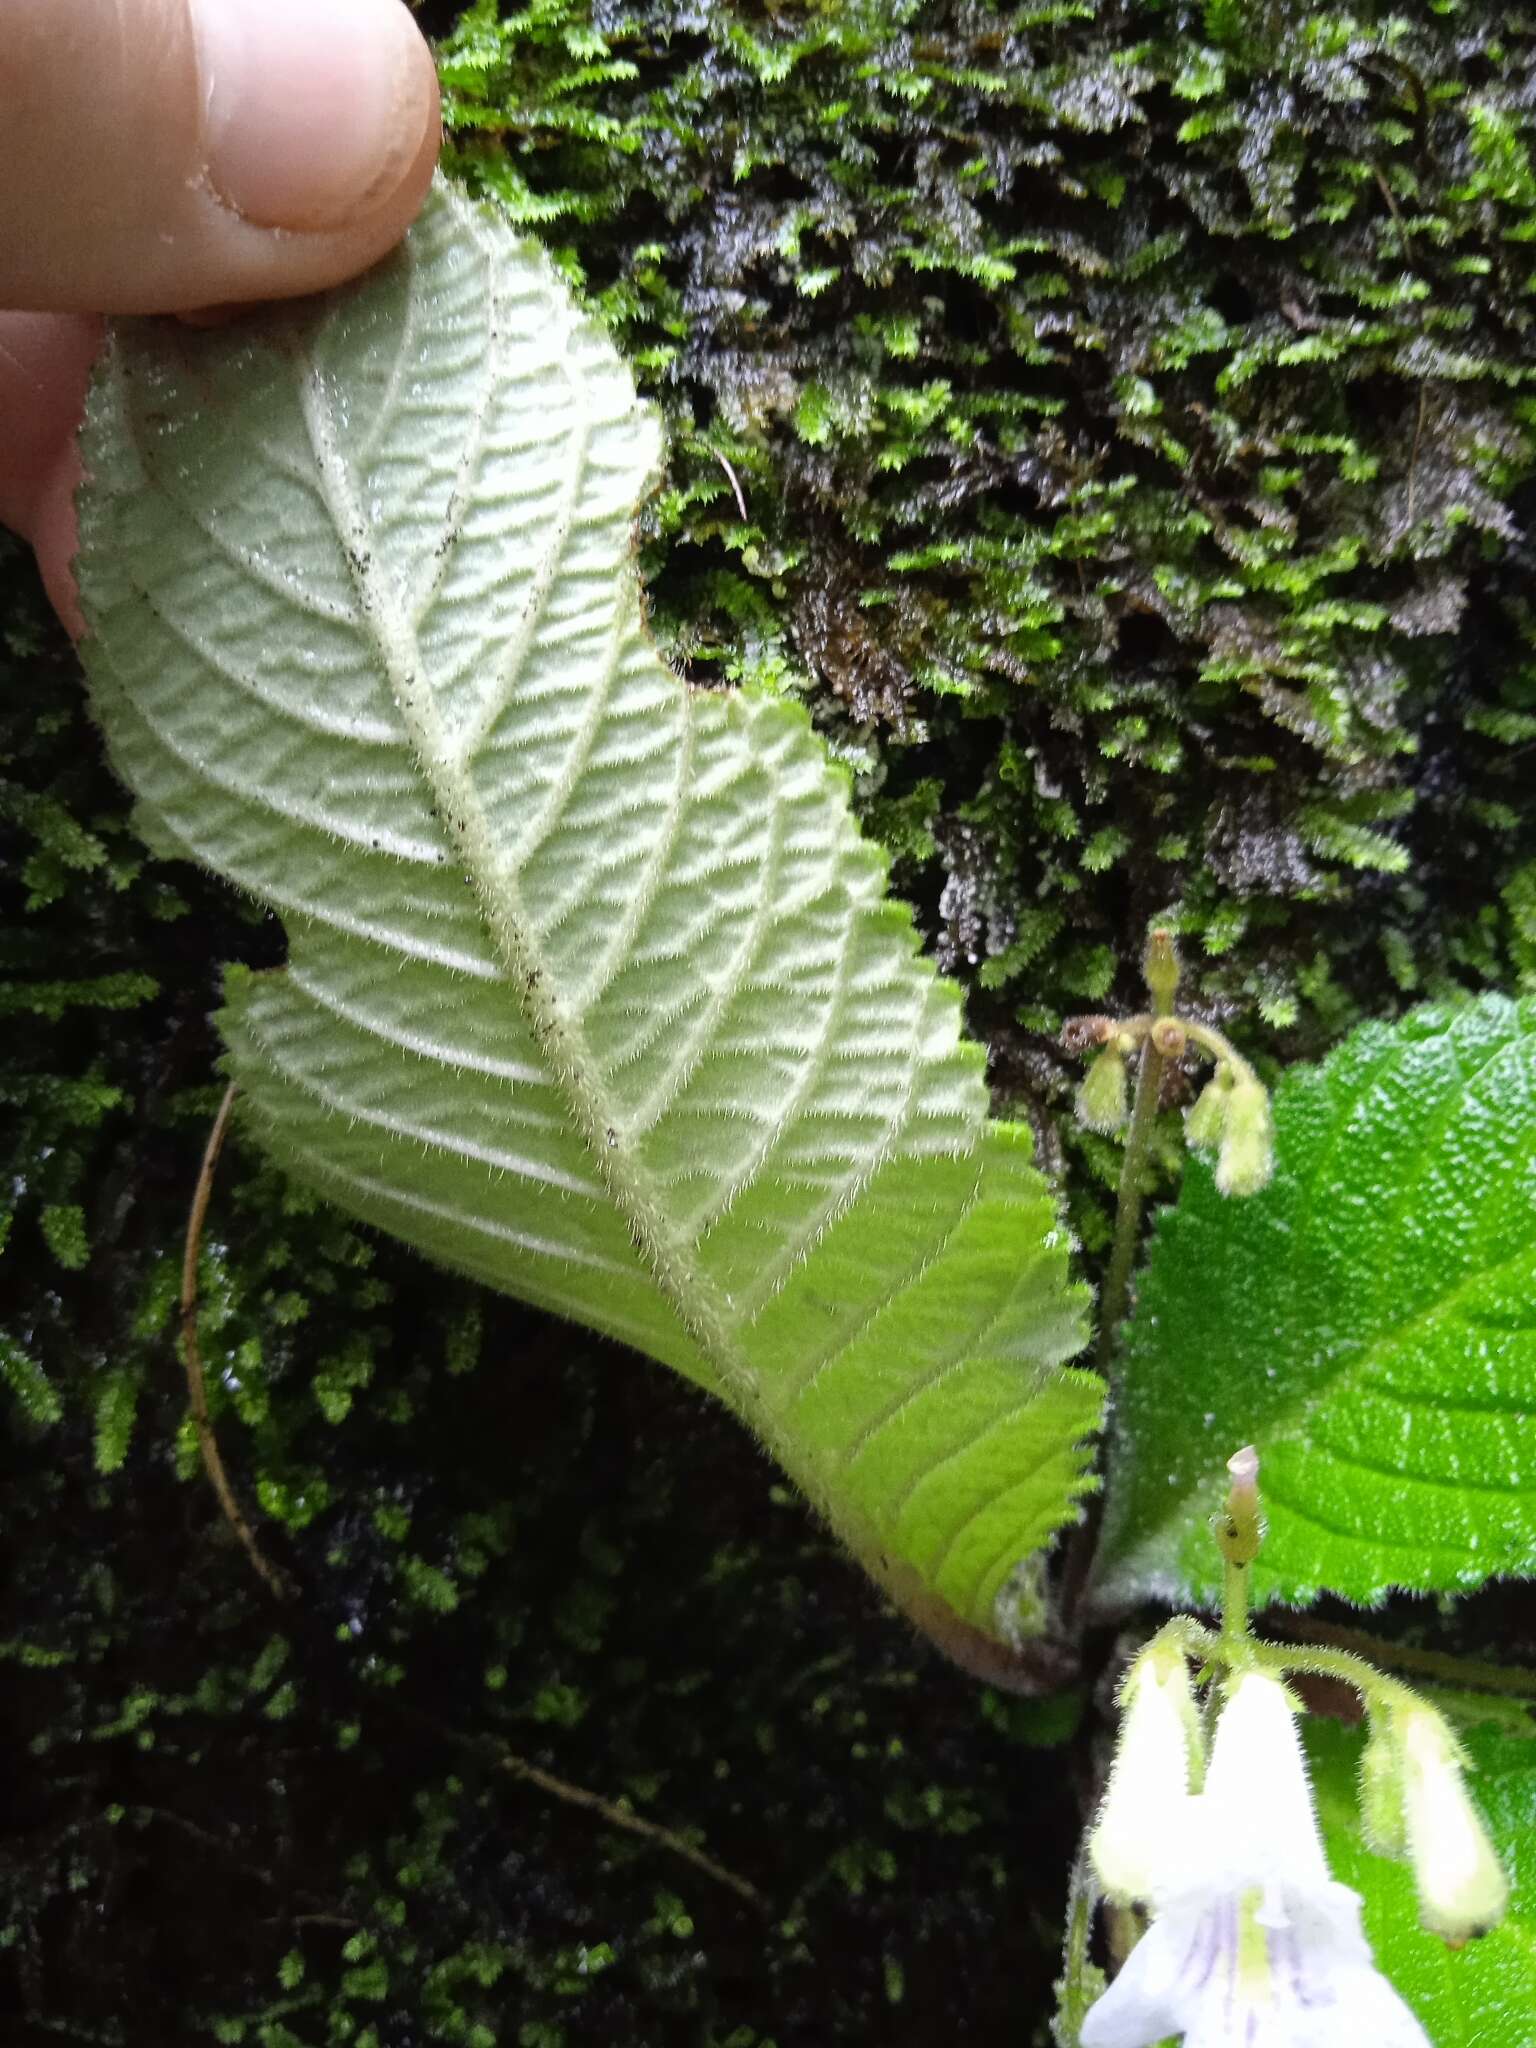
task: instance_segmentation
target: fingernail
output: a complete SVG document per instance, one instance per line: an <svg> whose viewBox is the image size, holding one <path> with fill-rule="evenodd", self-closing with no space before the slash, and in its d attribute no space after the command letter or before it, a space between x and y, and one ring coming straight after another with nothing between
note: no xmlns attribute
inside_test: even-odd
<svg viewBox="0 0 1536 2048"><path fill-rule="evenodd" d="M205 118L208 177L226 203L257 226L306 231L334 229L365 217L392 195L420 153L427 125L437 113L436 83L430 54L401 0L192 0Z"/></svg>

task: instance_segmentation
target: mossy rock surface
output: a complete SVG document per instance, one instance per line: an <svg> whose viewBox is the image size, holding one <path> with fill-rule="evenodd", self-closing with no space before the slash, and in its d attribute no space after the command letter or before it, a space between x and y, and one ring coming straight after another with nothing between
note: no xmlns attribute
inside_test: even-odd
<svg viewBox="0 0 1536 2048"><path fill-rule="evenodd" d="M585 7L557 0L515 13L472 7L444 49L453 163L547 242L613 325L671 425L671 468L645 522L655 617L690 675L802 693L851 773L868 828L886 841L945 967L966 982L1000 1096L1057 1158L1072 1073L1055 1040L1064 1016L1137 998L1135 964L1148 918L1169 916L1184 933L1189 996L1260 1055L1317 1057L1359 1018L1512 977L1536 829L1520 791L1536 723L1527 517L1531 472L1532 23L1489 5L1344 11L1148 4ZM1090 1252L1103 1242L1109 1153L1064 1134L1079 1160L1072 1216Z"/></svg>
<svg viewBox="0 0 1536 2048"><path fill-rule="evenodd" d="M1070 1129L1061 1017L1132 997L1145 919L1177 918L1198 1003L1262 1059L1317 1055L1363 1014L1536 974L1536 824L1521 791L1536 730L1530 552L1536 29L1492 4L1326 13L1300 6L606 5L438 10L455 168L539 233L610 321L670 423L671 464L641 536L657 626L691 677L804 695L991 1051L999 1101L1034 1120L1093 1260L1115 1151ZM297 1197L238 1144L224 1161L205 1250L205 1340L219 1430L241 1495L301 1597L269 1604L197 1475L172 1337L181 1231L220 1084L210 1024L221 961L280 958L281 933L204 877L144 855L85 721L73 664L13 549L0 553L4 1395L0 2028L9 2041L396 2043L773 2045L1043 2038L1073 1811L1071 1773L1038 1743L1071 1729L1082 1703L1004 1704L937 1665L863 1590L729 1424L633 1361L456 1286ZM494 1745L679 1829L761 1890L767 1917L687 1863L507 1775Z"/></svg>

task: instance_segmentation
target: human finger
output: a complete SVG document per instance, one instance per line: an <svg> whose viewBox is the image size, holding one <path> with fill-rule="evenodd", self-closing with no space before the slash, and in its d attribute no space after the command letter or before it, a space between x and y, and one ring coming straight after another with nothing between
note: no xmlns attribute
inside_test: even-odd
<svg viewBox="0 0 1536 2048"><path fill-rule="evenodd" d="M77 312L168 312L314 292L364 269L394 245L420 206L435 162L439 133L438 95L430 54L402 0L0 0L0 307Z"/></svg>
<svg viewBox="0 0 1536 2048"><path fill-rule="evenodd" d="M102 322L87 315L0 314L0 521L32 543L50 600L75 638L83 631L71 567L76 541L73 494L80 473L75 438L93 362L101 343Z"/></svg>

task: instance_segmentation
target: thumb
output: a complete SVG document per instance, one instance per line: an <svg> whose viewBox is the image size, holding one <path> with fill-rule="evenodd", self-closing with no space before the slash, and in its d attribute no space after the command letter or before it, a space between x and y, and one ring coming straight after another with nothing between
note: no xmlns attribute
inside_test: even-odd
<svg viewBox="0 0 1536 2048"><path fill-rule="evenodd" d="M360 271L392 247L414 215L429 182L438 144L438 98L431 57L401 0L0 0L0 306L75 311L168 312L312 292Z"/></svg>

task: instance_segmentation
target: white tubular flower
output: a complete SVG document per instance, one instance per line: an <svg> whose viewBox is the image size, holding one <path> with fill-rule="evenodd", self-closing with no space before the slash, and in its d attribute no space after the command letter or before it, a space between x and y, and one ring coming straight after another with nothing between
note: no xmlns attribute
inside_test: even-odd
<svg viewBox="0 0 1536 2048"><path fill-rule="evenodd" d="M1402 1767L1402 1806L1408 1852L1413 1868L1424 1926L1455 1947L1497 1925L1508 1905L1508 1880L1464 1784L1461 1755L1453 1733L1438 1713L1426 1705L1403 1708L1394 1718Z"/></svg>
<svg viewBox="0 0 1536 2048"><path fill-rule="evenodd" d="M1088 1844L1090 1860L1105 1895L1118 1904L1150 1899L1160 1861L1166 1854L1170 1829L1177 1827L1194 1781L1202 1774L1203 1748L1198 1713L1183 1651L1162 1644L1147 1651L1132 1665L1121 1691L1122 1721L1106 1793Z"/></svg>
<svg viewBox="0 0 1536 2048"><path fill-rule="evenodd" d="M1352 1890L1330 1879L1317 1826L1292 1703L1283 1686L1260 1673L1239 1677L1217 1725L1206 1789L1185 1801L1182 1819L1166 1840L1152 1893L1153 1924L1081 2028L1081 2048L1151 2048L1169 2036L1180 2036L1188 2048L1432 2048L1420 2024L1375 1966L1360 1927L1360 1901Z"/></svg>
<svg viewBox="0 0 1536 2048"><path fill-rule="evenodd" d="M1389 1709L1371 1711L1369 1733L1361 1765L1360 1784L1360 1810L1363 1834L1368 1847L1381 1856L1400 1860L1408 1854L1407 1827L1404 1797L1404 1771L1398 1719Z"/></svg>

